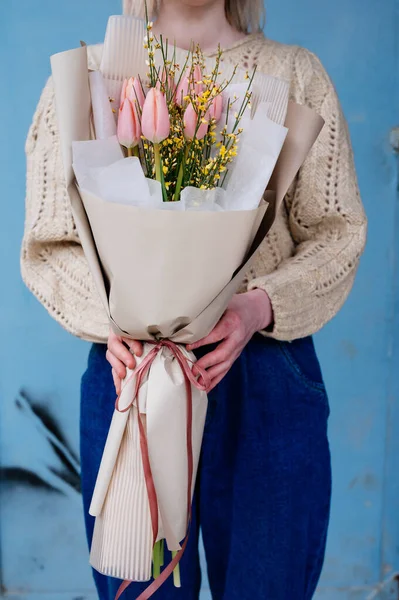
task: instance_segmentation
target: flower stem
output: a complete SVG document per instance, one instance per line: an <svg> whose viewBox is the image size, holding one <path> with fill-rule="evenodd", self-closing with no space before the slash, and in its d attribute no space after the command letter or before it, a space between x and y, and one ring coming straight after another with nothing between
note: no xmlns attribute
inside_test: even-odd
<svg viewBox="0 0 399 600"><path fill-rule="evenodd" d="M178 563L175 568L173 572L173 576L174 586L178 588L182 587L181 586L180 568L180 564ZM175 557L177 553L176 551L172 551L172 559L175 558Z"/></svg>
<svg viewBox="0 0 399 600"><path fill-rule="evenodd" d="M154 154L155 162L156 180L162 183L161 164L160 148L159 144L154 143Z"/></svg>
<svg viewBox="0 0 399 600"><path fill-rule="evenodd" d="M133 156L132 155L133 148L129 147L127 149L127 156L129 157Z"/></svg>
<svg viewBox="0 0 399 600"><path fill-rule="evenodd" d="M186 162L188 155L189 149L190 148L186 147L180 166L178 177L175 190L174 201L178 201L180 197L180 195L183 179Z"/></svg>
<svg viewBox="0 0 399 600"><path fill-rule="evenodd" d="M133 149L133 155L138 158L139 158L139 150L138 146L135 146Z"/></svg>
<svg viewBox="0 0 399 600"><path fill-rule="evenodd" d="M160 148L159 144L154 144L154 155L156 175L156 180L160 182L161 184L163 200L164 202L168 201L167 194L162 167L162 158L160 152Z"/></svg>
<svg viewBox="0 0 399 600"><path fill-rule="evenodd" d="M159 541L154 545L153 552L153 578L155 579L160 575L161 569L161 541Z"/></svg>
<svg viewBox="0 0 399 600"><path fill-rule="evenodd" d="M163 566L164 566L164 539L160 540L160 565Z"/></svg>

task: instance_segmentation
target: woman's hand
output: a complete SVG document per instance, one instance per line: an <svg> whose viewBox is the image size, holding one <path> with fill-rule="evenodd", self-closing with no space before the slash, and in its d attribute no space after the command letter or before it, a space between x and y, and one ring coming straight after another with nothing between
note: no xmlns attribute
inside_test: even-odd
<svg viewBox="0 0 399 600"><path fill-rule="evenodd" d="M108 341L108 347L106 357L112 368L112 374L117 394L119 395L121 390L121 382L126 376L126 367L134 369L136 365L136 361L133 355L142 356L143 348L141 342L118 336L111 330L110 331Z"/></svg>
<svg viewBox="0 0 399 600"><path fill-rule="evenodd" d="M256 289L249 292L235 295L232 300L226 312L211 333L206 337L186 347L190 351L206 345L220 342L216 349L199 359L196 365L207 370L211 380L211 390L219 383L227 373L255 332L266 328L273 322L273 313L271 303L267 293L260 289Z"/></svg>

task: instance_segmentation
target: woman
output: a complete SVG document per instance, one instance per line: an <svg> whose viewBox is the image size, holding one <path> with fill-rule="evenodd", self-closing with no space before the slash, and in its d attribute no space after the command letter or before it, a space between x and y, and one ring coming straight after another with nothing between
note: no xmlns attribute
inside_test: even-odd
<svg viewBox="0 0 399 600"><path fill-rule="evenodd" d="M194 505L194 520L189 545L182 562L183 589L177 590L169 580L155 595L160 599L198 599L201 579L198 554L198 530L202 528L211 590L214 600L254 599L281 600L309 600L313 595L323 564L330 503L330 460L327 436L328 401L311 336L337 313L350 292L366 237L366 218L360 201L347 127L334 88L316 56L302 48L280 44L265 38L261 32L262 0L161 0L155 8L155 32L175 40L178 46L187 47L193 39L211 56L220 42L225 51L225 59L251 70L256 63L260 71L291 81L291 98L318 111L327 123L290 190L246 280L242 293L237 295L210 336L192 346L213 381ZM141 343L122 339L109 332L107 322L78 239L65 190L54 107L51 79L44 90L27 142L28 182L26 225L22 256L22 271L25 282L57 321L73 334L94 342L82 384L81 419L82 480L88 540L92 535L93 523L87 512L114 405L115 390L141 351ZM100 600L111 600L120 582L94 573ZM89 50L91 67L99 66L101 46ZM135 598L146 585L133 583L124 597ZM141 8L132 0L125 0L126 13Z"/></svg>

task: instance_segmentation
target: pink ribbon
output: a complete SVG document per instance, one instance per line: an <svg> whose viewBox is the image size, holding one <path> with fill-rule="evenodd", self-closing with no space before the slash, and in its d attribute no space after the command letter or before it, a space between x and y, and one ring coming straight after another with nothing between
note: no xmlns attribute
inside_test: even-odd
<svg viewBox="0 0 399 600"><path fill-rule="evenodd" d="M125 386L135 377L135 385L132 399L128 406L122 410L119 406L120 394L116 400L115 407L119 412L125 412L129 410L136 399L137 403L140 444L146 486L149 502L154 546L157 540L159 524L158 519L158 502L150 464L147 438L140 414L139 397L139 391L145 377L159 352L165 347L170 350L178 362L185 378L187 410L186 434L188 471L187 502L187 521L186 534L180 550L162 572L140 595L136 600L148 600L163 584L172 573L179 562L187 546L192 513L191 498L193 471L192 426L193 411L192 406L192 385L202 391L207 391L210 386L210 377L204 369L196 367L198 376L194 375L190 366L191 361L184 354L177 344L169 340L162 340L158 342L148 342L155 345L125 383ZM126 579L120 586L115 597L118 600L122 594L133 582Z"/></svg>

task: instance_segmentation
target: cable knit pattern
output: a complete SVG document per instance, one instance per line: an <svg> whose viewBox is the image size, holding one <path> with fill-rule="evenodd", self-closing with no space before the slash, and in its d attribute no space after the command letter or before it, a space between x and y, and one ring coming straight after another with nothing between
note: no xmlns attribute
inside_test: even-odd
<svg viewBox="0 0 399 600"><path fill-rule="evenodd" d="M225 51L225 59L250 70L257 63L259 71L291 81L291 98L316 110L326 120L326 125L286 197L269 234L260 247L254 264L247 276L244 289L262 288L268 293L274 309L274 328L263 334L282 340L291 340L314 333L336 314L349 294L366 238L366 219L359 194L348 130L334 87L317 57L301 47L284 45L267 39L261 34L254 34ZM108 329L107 318L99 298L79 241L66 192L56 122L53 85L50 78L43 92L27 139L27 181L26 220L21 259L22 276L26 284L58 322L73 334L91 341L106 341ZM90 68L97 68L101 51L101 45L89 48Z"/></svg>

